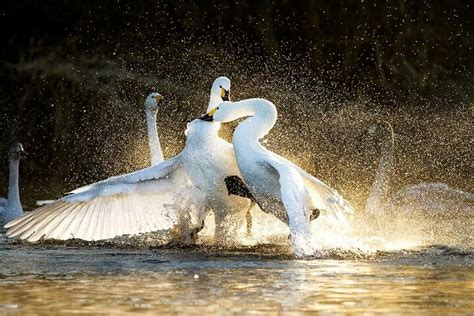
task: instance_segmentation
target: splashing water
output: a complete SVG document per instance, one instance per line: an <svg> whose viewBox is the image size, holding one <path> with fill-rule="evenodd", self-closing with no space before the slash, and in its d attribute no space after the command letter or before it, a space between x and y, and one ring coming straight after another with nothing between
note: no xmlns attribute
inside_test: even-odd
<svg viewBox="0 0 474 316"><path fill-rule="evenodd" d="M466 214L450 217L428 216L409 216L402 214L398 216L390 215L368 216L358 213L349 225L340 225L336 222L327 220L322 216L310 223L313 236L313 246L323 252L323 257L330 257L336 254L343 257L360 256L364 257L376 255L381 252L410 251L434 246L451 247L470 251L474 249L474 237L471 229L474 225L474 215ZM92 243L98 245L104 244L131 247L158 247L174 245L193 245L208 247L212 251L214 245L218 245L218 249L247 249L254 247L267 247L272 250L272 254L286 256L291 254L291 247L289 241L289 230L288 226L271 215L254 208L252 212L252 227L251 234L247 234L247 228L244 224L236 232L233 240L215 240L214 215L210 211L204 222L204 228L199 232L195 241L179 239L173 241L175 227L160 232L131 237L120 237L109 241ZM186 229L192 232L193 226L184 226L181 222L178 233L186 235Z"/></svg>

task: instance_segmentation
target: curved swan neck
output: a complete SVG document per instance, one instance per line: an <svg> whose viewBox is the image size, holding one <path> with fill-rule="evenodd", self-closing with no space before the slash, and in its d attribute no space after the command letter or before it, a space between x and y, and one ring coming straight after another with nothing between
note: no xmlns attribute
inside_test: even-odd
<svg viewBox="0 0 474 316"><path fill-rule="evenodd" d="M13 206L13 205L21 207L19 189L19 165L20 161L17 159L10 159L9 168L9 179L8 198L8 202L9 206Z"/></svg>
<svg viewBox="0 0 474 316"><path fill-rule="evenodd" d="M151 156L151 165L155 165L163 161L164 159L158 135L156 124L156 119L157 111L147 110L146 111L147 127L148 133L148 137L149 145Z"/></svg>
<svg viewBox="0 0 474 316"><path fill-rule="evenodd" d="M382 211L382 204L389 189L391 168L392 168L395 145L395 137L393 129L389 123L382 124L385 135L380 148L380 160L372 188L366 203L366 212L373 214Z"/></svg>
<svg viewBox="0 0 474 316"><path fill-rule="evenodd" d="M211 89L210 99L208 104L207 111L208 112L216 107L222 102L223 102L221 97L219 93L219 91L214 91L214 89Z"/></svg>
<svg viewBox="0 0 474 316"><path fill-rule="evenodd" d="M255 99L234 102L234 106L238 107L241 113L241 117L250 116L238 125L234 133L233 141L257 142L266 135L268 134L275 124L277 119L277 110L273 104L265 100Z"/></svg>

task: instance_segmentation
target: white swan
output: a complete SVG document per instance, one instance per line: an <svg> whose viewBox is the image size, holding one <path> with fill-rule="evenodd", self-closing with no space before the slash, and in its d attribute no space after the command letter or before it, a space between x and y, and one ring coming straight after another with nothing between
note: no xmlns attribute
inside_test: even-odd
<svg viewBox="0 0 474 316"><path fill-rule="evenodd" d="M271 213L281 220L289 225L291 241L294 255L298 256L315 254L315 250L311 241L310 219L312 210L316 209L320 211L322 216L331 216L340 221L344 222L346 213L352 213L353 211L349 204L335 191L294 164L287 160L263 147L259 142L273 127L277 118L277 110L271 102L263 99L250 99L236 102L224 102L201 117L201 120L223 122L228 122L244 117L248 117L238 125L233 136L233 144L238 165L244 180L253 196L264 211Z"/></svg>
<svg viewBox="0 0 474 316"><path fill-rule="evenodd" d="M26 154L21 143L17 142L10 147L9 154L9 176L8 199L0 198L0 227L3 227L4 224L22 215L23 212L20 200L19 187L19 165L21 159L25 158Z"/></svg>
<svg viewBox="0 0 474 316"><path fill-rule="evenodd" d="M145 109L147 125L148 137L150 151L151 157L151 165L155 165L162 162L164 159L158 134L156 124L156 119L158 107L158 102L163 98L159 93L153 92L146 97L145 104Z"/></svg>
<svg viewBox="0 0 474 316"><path fill-rule="evenodd" d="M440 216L454 216L458 214L467 212L474 215L474 194L452 188L443 183L424 183L413 185L409 185L390 195L388 194L390 189L390 177L393 167L393 159L395 148L395 135L392 125L386 121L379 124L375 125L368 129L369 135L383 134L383 137L380 150L380 159L378 168L372 188L366 203L366 213L369 215L375 215L388 213L402 212L407 215Z"/></svg>
<svg viewBox="0 0 474 316"><path fill-rule="evenodd" d="M78 189L54 203L42 207L35 211L7 224L7 237L16 237L30 241L36 241L42 238L63 240L73 238L88 240L101 240L123 235L151 232L172 227L179 221L179 217L186 214L191 229L201 227L206 212L211 209L215 212L216 226L216 235L228 238L235 230L234 224L238 225L243 222L250 203L247 199L228 195L224 180L227 175L239 174L232 145L218 137L220 123L208 122L197 119L188 124L186 145L180 154L157 165L128 174L110 178ZM230 81L227 77L220 77L212 84L209 108L213 108L223 101L229 99Z"/></svg>

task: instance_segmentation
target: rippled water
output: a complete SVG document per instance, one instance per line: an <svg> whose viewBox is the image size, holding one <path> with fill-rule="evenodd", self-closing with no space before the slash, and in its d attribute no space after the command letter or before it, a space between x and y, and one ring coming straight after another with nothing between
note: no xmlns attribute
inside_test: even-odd
<svg viewBox="0 0 474 316"><path fill-rule="evenodd" d="M441 246L433 246L410 250L401 250L364 255L334 250L321 259L296 260L276 254L279 246L223 250L209 247L195 247L179 249L128 249L109 247L93 247L57 245L25 245L6 242L2 234L0 244L0 314L14 315L62 313L150 314L174 313L291 312L317 311L402 313L411 312L431 314L436 313L474 313L474 254L473 250Z"/></svg>

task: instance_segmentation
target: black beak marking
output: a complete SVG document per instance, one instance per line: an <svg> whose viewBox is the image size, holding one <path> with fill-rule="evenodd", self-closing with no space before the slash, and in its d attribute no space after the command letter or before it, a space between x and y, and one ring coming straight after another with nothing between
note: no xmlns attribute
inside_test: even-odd
<svg viewBox="0 0 474 316"><path fill-rule="evenodd" d="M213 121L213 116L210 116L207 112L206 114L198 118L201 120L211 122Z"/></svg>
<svg viewBox="0 0 474 316"><path fill-rule="evenodd" d="M229 90L222 89L224 90L224 96L222 96L222 100L225 101L230 101L230 95Z"/></svg>

